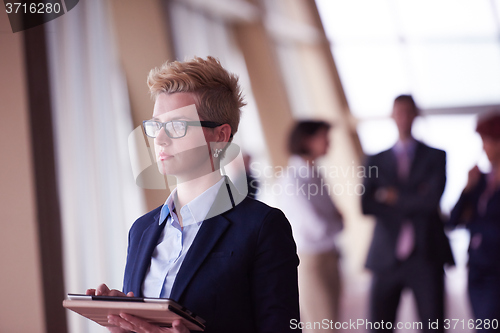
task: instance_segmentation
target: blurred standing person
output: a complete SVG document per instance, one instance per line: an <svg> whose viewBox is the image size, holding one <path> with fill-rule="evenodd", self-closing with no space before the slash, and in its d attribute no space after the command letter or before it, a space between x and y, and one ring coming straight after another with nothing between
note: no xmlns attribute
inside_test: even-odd
<svg viewBox="0 0 500 333"><path fill-rule="evenodd" d="M414 139L411 133L413 121L418 115L418 109L411 95L399 95L394 102L392 116L398 128L399 138L396 144L390 149L368 158L367 163L369 167L377 166L378 172L376 177L365 178L365 192L362 198L363 213L376 216L376 224L366 264L373 274L370 296L370 320L374 322L395 323L397 310L403 289L408 288L413 291L424 332L443 332L444 306L444 271L442 266L446 263L453 264L453 258L448 240L445 234L439 212L439 205L446 181L446 152L428 146ZM429 319L432 323L439 319L439 329L433 330L428 328ZM379 331L393 331L391 329Z"/></svg>
<svg viewBox="0 0 500 333"><path fill-rule="evenodd" d="M315 160L327 154L329 143L328 135L331 125L323 121L301 121L296 124L289 137L288 146L290 156L285 176L281 184L284 195L280 197L280 207L290 221L300 260L299 271L299 292L301 315L301 322L308 323L320 322L324 319L338 321L340 282L338 263L339 256L335 242L336 235L343 229L343 219L330 197L328 187L315 164ZM305 324L303 332L328 332L320 326L309 330Z"/></svg>
<svg viewBox="0 0 500 333"><path fill-rule="evenodd" d="M483 143L483 148L491 164L491 170L489 174L481 173L477 166L470 170L467 184L450 217L450 223L454 225L465 224L470 231L471 237L469 248L469 266L468 286L469 296L475 318L481 321L475 321L484 330L499 328L500 314L500 260L498 256L500 252L500 112L483 118L478 121L476 132L480 133ZM491 321L496 319L496 323Z"/></svg>
<svg viewBox="0 0 500 333"><path fill-rule="evenodd" d="M259 182L257 178L252 174L251 169L251 162L252 158L251 156L247 154L243 154L243 159L244 163L246 180L248 191L248 196L253 199L256 199L257 193L259 189Z"/></svg>
<svg viewBox="0 0 500 333"><path fill-rule="evenodd" d="M245 194L250 198L255 199L257 198L257 193L259 193L259 181L254 175L251 170L252 157L248 154L243 152L241 154L243 163L239 164L231 165L226 166L226 171L229 175L233 175L233 182L236 187L240 193Z"/></svg>

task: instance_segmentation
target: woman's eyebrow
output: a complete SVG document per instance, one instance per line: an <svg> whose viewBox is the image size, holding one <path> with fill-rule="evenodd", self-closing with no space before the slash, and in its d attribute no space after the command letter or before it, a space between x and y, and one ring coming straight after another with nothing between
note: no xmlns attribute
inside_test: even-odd
<svg viewBox="0 0 500 333"><path fill-rule="evenodd" d="M189 120L190 118L188 116L180 115L179 116L175 116L170 120Z"/></svg>
<svg viewBox="0 0 500 333"><path fill-rule="evenodd" d="M178 115L180 116L175 116L167 120L168 123L168 121L179 120L191 120L190 117L182 115ZM163 121L161 119L157 117L154 117L150 119L153 120L161 122Z"/></svg>

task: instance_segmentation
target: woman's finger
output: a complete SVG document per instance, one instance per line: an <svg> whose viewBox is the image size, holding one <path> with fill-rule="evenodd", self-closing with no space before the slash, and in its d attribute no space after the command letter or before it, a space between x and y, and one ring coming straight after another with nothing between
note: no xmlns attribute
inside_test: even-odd
<svg viewBox="0 0 500 333"><path fill-rule="evenodd" d="M104 295L104 296L108 295L109 291L110 291L106 284L101 284L96 290L95 296L96 295Z"/></svg>
<svg viewBox="0 0 500 333"><path fill-rule="evenodd" d="M109 315L108 318L108 323L115 326L125 330L132 331L136 331L136 329L134 325L128 321L117 315Z"/></svg>
<svg viewBox="0 0 500 333"><path fill-rule="evenodd" d="M189 331L185 325L183 324L181 320L177 319L178 320L174 320L172 324L172 328L174 329L174 333L189 333Z"/></svg>
<svg viewBox="0 0 500 333"><path fill-rule="evenodd" d="M129 314L124 313L120 313L120 317L124 320L131 324L133 328L130 329L139 333L150 333L155 332L155 328L157 329L158 327L151 324L144 320Z"/></svg>

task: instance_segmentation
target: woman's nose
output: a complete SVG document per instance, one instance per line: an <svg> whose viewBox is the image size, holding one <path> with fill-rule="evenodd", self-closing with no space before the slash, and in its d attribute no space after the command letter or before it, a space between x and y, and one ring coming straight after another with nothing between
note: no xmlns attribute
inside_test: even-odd
<svg viewBox="0 0 500 333"><path fill-rule="evenodd" d="M170 144L172 139L167 135L164 128L161 128L158 134L154 140L156 145L166 145Z"/></svg>

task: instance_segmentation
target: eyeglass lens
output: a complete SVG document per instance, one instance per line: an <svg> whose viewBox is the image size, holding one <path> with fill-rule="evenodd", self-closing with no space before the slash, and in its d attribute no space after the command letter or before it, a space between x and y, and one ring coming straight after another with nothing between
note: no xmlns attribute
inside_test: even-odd
<svg viewBox="0 0 500 333"><path fill-rule="evenodd" d="M167 134L170 138L179 138L185 136L187 127L185 122L181 121L173 121L165 123L161 123L156 121L146 121L144 124L145 131L148 136L155 138L159 135L159 133L163 126L165 126L165 130Z"/></svg>
<svg viewBox="0 0 500 333"><path fill-rule="evenodd" d="M167 134L172 138L176 138L183 137L186 133L186 127L187 129L186 123L179 121L173 121L165 124L165 127L167 131Z"/></svg>

